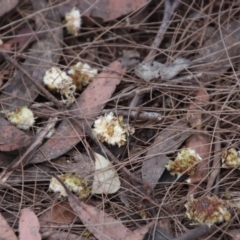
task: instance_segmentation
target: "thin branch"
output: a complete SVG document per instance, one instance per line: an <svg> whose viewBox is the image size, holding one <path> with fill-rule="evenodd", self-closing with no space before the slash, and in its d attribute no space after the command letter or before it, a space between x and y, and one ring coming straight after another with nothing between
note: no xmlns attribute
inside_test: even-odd
<svg viewBox="0 0 240 240"><path fill-rule="evenodd" d="M165 0L165 4L163 20L162 23L159 28L158 32L151 46L152 50L149 53L145 59L145 62L151 64L154 59L155 55L156 55L157 49L161 43L161 42L166 31L170 23L170 20L175 10L178 6L180 4L180 0L175 0L173 4L171 6L170 0Z"/></svg>

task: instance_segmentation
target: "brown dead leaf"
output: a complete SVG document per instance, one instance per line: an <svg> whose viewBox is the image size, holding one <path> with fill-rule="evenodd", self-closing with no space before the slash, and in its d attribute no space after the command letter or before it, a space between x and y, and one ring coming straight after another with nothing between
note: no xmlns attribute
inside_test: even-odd
<svg viewBox="0 0 240 240"><path fill-rule="evenodd" d="M107 68L100 73L89 85L77 100L77 102L72 106L71 111L77 117L94 118L98 116L103 108L114 92L116 87L120 82L125 69L120 61L116 60ZM72 148L79 142L84 134L81 129L76 123L72 122L70 124L69 120L64 120L59 126L56 131L52 138L45 143L37 153L33 159L32 159L31 163L37 163L45 161L48 159L53 159L58 157L65 153ZM88 121L88 125L91 126L94 121ZM81 121L84 127L85 122Z"/></svg>
<svg viewBox="0 0 240 240"><path fill-rule="evenodd" d="M124 15L140 10L143 7L147 5L150 1L148 0L130 0L132 1L126 0L119 1L111 0L97 0L99 1L93 0L83 1L75 0L71 0L69 4L64 7L63 6L59 7L59 10L64 17L66 13L66 12L70 10L70 8L74 7L74 6L80 9L83 14L83 16L86 16L96 18L101 18L104 22L113 20Z"/></svg>
<svg viewBox="0 0 240 240"><path fill-rule="evenodd" d="M161 131L154 141L147 153L144 161L142 165L142 179L147 183L148 183L152 191L155 187L158 181L165 169L165 166L168 160L166 153L172 152L176 150L185 140L185 139L189 137L191 133L189 128L187 127L187 123L186 119L182 119L175 122L171 125L166 128L165 130Z"/></svg>
<svg viewBox="0 0 240 240"><path fill-rule="evenodd" d="M19 0L0 0L0 17L11 10L18 4Z"/></svg>
<svg viewBox="0 0 240 240"><path fill-rule="evenodd" d="M22 148L26 146L31 142L31 138L27 135L14 126L6 120L2 118L0 118L0 128L1 132L0 137L0 151L11 151Z"/></svg>
<svg viewBox="0 0 240 240"><path fill-rule="evenodd" d="M115 239L116 240L125 240L127 236L127 235L131 233L131 231L122 224L119 220L115 220L115 219L109 216L104 212L79 200L79 198L74 195L70 193L68 195L69 202L71 206L74 211L79 217L88 230L99 240Z"/></svg>
<svg viewBox="0 0 240 240"><path fill-rule="evenodd" d="M210 139L204 134L193 134L193 135L189 137L186 141L185 147L188 148L194 149L199 155L202 159L198 164L196 173L187 180L191 184L189 187L189 191L192 194L192 184L194 184L198 183L202 181L207 180L206 176L208 175L209 165L210 150L211 144Z"/></svg>
<svg viewBox="0 0 240 240"><path fill-rule="evenodd" d="M209 103L209 95L206 90L202 85L198 90L194 100L190 105L188 108L187 115L187 119L192 127L194 128L201 129L202 125L202 113L201 108L205 105Z"/></svg>
<svg viewBox="0 0 240 240"><path fill-rule="evenodd" d="M41 228L44 227L54 226L59 225L66 225L72 223L76 218L76 216L69 204L70 203L64 202L62 203L58 203L52 207L50 208L40 216L39 220Z"/></svg>
<svg viewBox="0 0 240 240"><path fill-rule="evenodd" d="M0 239L3 240L17 240L17 238L15 234L1 214L0 215L0 237L1 235Z"/></svg>
<svg viewBox="0 0 240 240"><path fill-rule="evenodd" d="M72 208L79 217L88 230L99 240L112 240L110 239L119 240L142 240L147 232L149 228L153 223L152 222L143 227L136 230L132 232L119 221L109 216L104 212L90 205L86 204L73 194L68 191L68 196L69 202Z"/></svg>
<svg viewBox="0 0 240 240"><path fill-rule="evenodd" d="M19 231L20 235L19 239L22 240L41 240L41 236L39 232L40 227L39 222L37 217L33 211L27 208L21 210L21 213L19 221Z"/></svg>

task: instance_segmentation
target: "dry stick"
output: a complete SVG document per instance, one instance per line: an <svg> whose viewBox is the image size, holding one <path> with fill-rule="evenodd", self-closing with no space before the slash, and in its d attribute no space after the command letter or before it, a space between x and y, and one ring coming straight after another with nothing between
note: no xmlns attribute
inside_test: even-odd
<svg viewBox="0 0 240 240"><path fill-rule="evenodd" d="M213 170L210 175L208 181L206 190L209 192L211 191L212 186L213 186L216 179L220 172L221 165L220 167L219 153L221 150L220 133L218 132L216 132L215 137L215 142L214 155L213 164L212 166ZM219 121L216 126L218 130L219 128L220 130L219 125Z"/></svg>
<svg viewBox="0 0 240 240"><path fill-rule="evenodd" d="M10 63L16 68L20 71L27 77L31 80L34 85L44 94L44 96L54 103L59 109L65 109L65 106L59 101L42 85L38 82L15 60L10 57L7 53L2 50L0 50L0 54L4 57L4 59Z"/></svg>
<svg viewBox="0 0 240 240"><path fill-rule="evenodd" d="M163 20L161 25L160 26L157 34L151 46L152 50L150 51L148 55L145 59L144 62L150 64L153 62L155 55L157 51L158 46L160 45L164 35L169 25L170 21L175 9L177 8L180 2L180 0L175 0L173 4L171 6L170 0L165 0L165 4ZM137 94L135 96L130 104L130 108L132 107L136 107L139 103L141 101L142 95Z"/></svg>
<svg viewBox="0 0 240 240"><path fill-rule="evenodd" d="M145 62L151 64L154 59L154 57L156 54L158 46L160 45L164 35L169 25L170 21L171 18L175 10L178 6L180 2L180 0L175 0L173 4L171 6L170 0L165 0L165 4L163 20L161 25L155 38L151 46L152 49L151 50L146 58L145 57Z"/></svg>
<svg viewBox="0 0 240 240"><path fill-rule="evenodd" d="M21 157L17 157L2 173L0 176L0 183L1 185L5 183L13 172L13 171L21 166L24 167L30 161L32 157L40 146L41 146L43 140L47 134L55 125L58 119L56 118L50 118L49 121L46 126L40 133L36 135L32 143L26 149L26 150Z"/></svg>
<svg viewBox="0 0 240 240"><path fill-rule="evenodd" d="M158 121L162 119L162 114L155 112L147 112L141 111L141 113L138 113L138 111L131 110L131 111L130 115L128 110L122 110L110 109L106 109L101 112L106 113L112 112L116 113L118 115L129 116L130 118L134 118L138 117L138 119L154 121Z"/></svg>

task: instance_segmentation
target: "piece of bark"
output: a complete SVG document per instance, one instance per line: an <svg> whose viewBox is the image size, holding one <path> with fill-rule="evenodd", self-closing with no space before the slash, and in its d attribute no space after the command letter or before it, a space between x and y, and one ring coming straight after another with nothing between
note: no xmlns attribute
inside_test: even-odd
<svg viewBox="0 0 240 240"><path fill-rule="evenodd" d="M52 65L55 65L59 60L61 53L60 43L62 40L62 28L59 27L61 21L58 13L52 9L50 9L42 12L43 9L47 9L47 1L43 0L39 1L32 1L33 5L35 11L41 11L40 13L35 13L35 22L39 31L46 31L46 32L42 39L35 43L30 50L25 62L21 66L37 81L41 83L46 70ZM38 96L39 92L36 86L18 70L15 70L13 80L9 85L5 88L0 97L1 108L5 110L9 110L18 107L27 106L31 104L37 96Z"/></svg>
<svg viewBox="0 0 240 240"><path fill-rule="evenodd" d="M122 76L126 69L124 64L120 61L116 60L107 68L100 73L89 85L76 101L78 102L74 104L71 109L71 113L77 117L94 118L98 116L105 105L112 95L115 90L117 85L121 82ZM82 130L79 125L75 123L68 120L64 120L59 126L54 134L40 149L36 154L31 161L31 163L37 163L56 158L60 156L68 151L72 148L80 141L84 134ZM90 120L87 123L90 127L94 121ZM85 120L79 120L84 127L85 124Z"/></svg>
<svg viewBox="0 0 240 240"><path fill-rule="evenodd" d="M142 165L142 178L144 182L148 184L152 192L158 182L158 181L165 169L165 166L168 160L165 153L173 152L189 137L191 133L189 128L187 126L187 122L185 118L175 122L159 133L159 134L155 139L152 145L150 146Z"/></svg>

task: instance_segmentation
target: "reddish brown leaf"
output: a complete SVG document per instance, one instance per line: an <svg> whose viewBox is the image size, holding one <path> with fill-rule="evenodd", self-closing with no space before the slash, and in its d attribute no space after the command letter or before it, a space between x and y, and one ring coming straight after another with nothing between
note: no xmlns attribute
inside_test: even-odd
<svg viewBox="0 0 240 240"><path fill-rule="evenodd" d="M192 127L197 127L195 128L201 129L202 125L202 112L201 108L208 103L209 103L209 95L205 89L204 87L200 87L198 90L194 100L190 105L188 108L187 116L187 120L188 120Z"/></svg>
<svg viewBox="0 0 240 240"><path fill-rule="evenodd" d="M65 16L66 12L71 10L68 8L75 6L80 9L83 14L83 16L88 16L97 18L101 18L104 21L110 21L122 16L138 10L147 5L150 1L148 0L130 0L132 1L126 0L117 1L113 0L97 0L99 1L93 0L83 1L75 0L71 0L69 4L64 7L63 6L59 7L59 12L60 10L61 14Z"/></svg>
<svg viewBox="0 0 240 240"><path fill-rule="evenodd" d="M99 115L102 109L112 95L115 90L116 86L120 83L122 76L125 70L120 61L114 61L110 66L98 75L93 81L85 90L77 100L77 103L73 105L71 111L78 117L94 118ZM45 143L32 160L31 163L37 163L58 157L65 153L72 148L81 140L83 133L80 127L76 124L71 121L71 125L68 120L64 120L60 125L55 133L51 139L46 143ZM93 121L88 121L88 123L91 127ZM85 121L82 121L83 126Z"/></svg>
<svg viewBox="0 0 240 240"><path fill-rule="evenodd" d="M70 203L62 202L64 203L59 203L50 208L45 212L41 215L39 219L41 227L44 226L62 225L66 225L72 223L76 218L76 216L69 204Z"/></svg>
<svg viewBox="0 0 240 240"><path fill-rule="evenodd" d="M20 240L41 240L41 236L39 232L40 227L38 219L34 212L32 210L25 208L26 209L22 209L21 212L19 223Z"/></svg>
<svg viewBox="0 0 240 240"><path fill-rule="evenodd" d="M0 215L0 237L1 235L0 239L3 240L17 240L17 238L15 234L1 214Z"/></svg>
<svg viewBox="0 0 240 240"><path fill-rule="evenodd" d="M206 135L202 134L193 134L193 135L189 137L186 141L185 147L188 148L194 149L199 155L202 159L203 160L199 162L196 173L188 179L188 182L192 184L197 183L199 183L201 181L207 180L206 177L208 174L209 167L210 148L211 144L210 140ZM190 185L189 192L194 193L190 190L192 190L192 185ZM195 189L193 185L194 191L197 191L196 188Z"/></svg>
<svg viewBox="0 0 240 240"><path fill-rule="evenodd" d="M74 211L79 217L88 230L99 240L106 240L110 239L119 240L126 240L127 235L131 233L131 231L127 228L119 221L109 216L104 212L92 206L86 204L82 201L78 200L80 199L74 195L69 193L68 197L70 205Z"/></svg>
<svg viewBox="0 0 240 240"><path fill-rule="evenodd" d="M0 118L0 127L1 131L0 140L0 151L11 151L16 150L22 148L26 146L30 143L31 139L31 138L10 123L6 120L2 118Z"/></svg>
<svg viewBox="0 0 240 240"><path fill-rule="evenodd" d="M147 183L148 183L152 191L154 189L165 168L168 158L166 157L166 153L175 151L185 140L191 134L187 125L187 121L184 119L182 119L177 121L161 132L156 138L147 153L144 161L142 167L142 179Z"/></svg>
<svg viewBox="0 0 240 240"><path fill-rule="evenodd" d="M0 0L0 17L11 10L18 4L19 0Z"/></svg>

